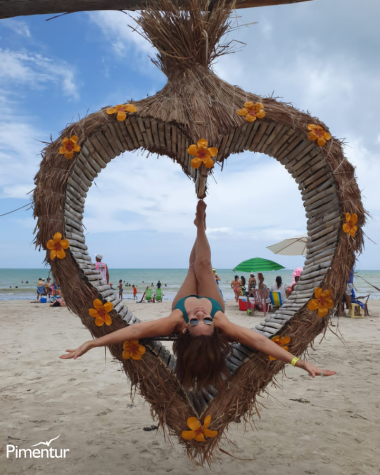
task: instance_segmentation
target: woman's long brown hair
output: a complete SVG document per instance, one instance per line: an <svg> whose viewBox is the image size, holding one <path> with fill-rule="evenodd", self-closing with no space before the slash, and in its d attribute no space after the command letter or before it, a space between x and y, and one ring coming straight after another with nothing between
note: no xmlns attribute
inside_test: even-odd
<svg viewBox="0 0 380 475"><path fill-rule="evenodd" d="M222 375L228 377L229 374L225 359L230 352L230 346L227 338L215 328L213 334L209 335L192 336L189 332L179 334L173 345L173 351L176 357L176 362L175 373L178 379L184 388L199 391L203 388L207 389L210 385L219 390L223 388L224 384Z"/></svg>

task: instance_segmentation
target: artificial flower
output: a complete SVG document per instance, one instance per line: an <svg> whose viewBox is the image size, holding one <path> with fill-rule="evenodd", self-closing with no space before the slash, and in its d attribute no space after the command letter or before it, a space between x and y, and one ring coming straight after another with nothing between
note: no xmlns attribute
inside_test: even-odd
<svg viewBox="0 0 380 475"><path fill-rule="evenodd" d="M245 105L245 107L237 111L238 116L245 116L246 121L250 122L254 122L257 118L261 119L261 118L265 117L264 105L261 103L245 102L244 107Z"/></svg>
<svg viewBox="0 0 380 475"><path fill-rule="evenodd" d="M343 224L343 230L345 233L349 233L351 237L354 237L357 231L358 227L356 224L358 219L358 217L355 213L351 215L350 213L346 213L345 217L346 221L347 222Z"/></svg>
<svg viewBox="0 0 380 475"><path fill-rule="evenodd" d="M205 442L205 436L210 438L215 437L218 433L218 431L213 431L208 429L211 422L211 415L205 416L203 427L199 421L196 417L191 417L187 419L187 425L192 430L188 431L182 431L182 437L186 440L190 440L194 439L198 442Z"/></svg>
<svg viewBox="0 0 380 475"><path fill-rule="evenodd" d="M113 308L113 304L111 302L107 302L103 305L100 299L95 299L93 302L94 308L89 309L89 315L95 318L95 324L99 327L103 326L105 322L107 326L111 325L112 321L111 317L109 316L109 312L111 312Z"/></svg>
<svg viewBox="0 0 380 475"><path fill-rule="evenodd" d="M146 348L142 345L139 344L139 340L132 340L124 342L123 347L123 351L122 355L124 359L128 359L132 358L134 360L141 360L146 351Z"/></svg>
<svg viewBox="0 0 380 475"><path fill-rule="evenodd" d="M330 291L326 290L322 291L321 287L317 287L314 292L315 299L311 299L308 303L308 309L312 311L318 310L318 316L322 318L327 314L329 310L333 309L334 305Z"/></svg>
<svg viewBox="0 0 380 475"><path fill-rule="evenodd" d="M117 113L116 117L118 121L124 121L126 118L126 113L133 113L137 110L135 106L131 104L124 104L120 105L117 105L113 107L106 110L107 114L113 114Z"/></svg>
<svg viewBox="0 0 380 475"><path fill-rule="evenodd" d="M62 239L62 234L58 232L54 234L53 239L49 240L47 243L47 247L50 251L50 259L52 260L56 257L58 257L58 259L63 259L67 256L64 250L69 248L69 241L65 239Z"/></svg>
<svg viewBox="0 0 380 475"><path fill-rule="evenodd" d="M62 141L62 145L59 150L59 154L64 154L66 159L72 159L73 157L74 152L79 152L81 149L80 145L77 144L78 138L75 134L69 138L65 137Z"/></svg>
<svg viewBox="0 0 380 475"><path fill-rule="evenodd" d="M308 130L310 131L308 134L308 140L313 141L317 140L318 145L320 146L324 146L326 142L327 141L331 139L331 134L325 131L323 127L319 125L311 124L308 125Z"/></svg>
<svg viewBox="0 0 380 475"><path fill-rule="evenodd" d="M289 351L289 347L287 346L290 341L290 337L286 336L282 337L282 338L278 335L272 339L270 340L284 349L284 350ZM272 361L276 360L276 358L272 356L269 355L269 359Z"/></svg>
<svg viewBox="0 0 380 475"><path fill-rule="evenodd" d="M189 147L187 151L189 155L192 155L196 157L191 161L191 166L196 169L200 167L203 162L205 164L206 168L210 169L214 167L214 162L211 157L215 157L218 153L218 149L214 147L207 148L208 143L206 139L201 139L197 141L197 145L193 144Z"/></svg>

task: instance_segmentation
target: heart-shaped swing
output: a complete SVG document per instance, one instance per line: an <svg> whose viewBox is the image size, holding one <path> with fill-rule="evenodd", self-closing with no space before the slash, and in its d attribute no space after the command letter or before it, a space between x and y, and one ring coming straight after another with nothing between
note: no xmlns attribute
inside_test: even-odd
<svg viewBox="0 0 380 475"><path fill-rule="evenodd" d="M230 51L230 43L222 45L218 42L228 29L231 2L212 2L212 9L206 0L184 0L182 10L172 1L163 0L142 11L137 23L159 53L155 63L169 77L166 86L153 97L105 108L67 127L58 139L45 148L40 168L35 180L34 209L38 230L35 244L47 250L46 259L71 311L78 315L94 337L99 337L139 321L102 279L87 251L82 222L86 195L94 179L112 159L124 152L140 149L171 157L195 183L197 197L204 198L207 190L207 178L215 161L222 164L229 155L246 150L268 154L283 164L298 184L306 213L309 239L307 256L301 278L287 302L256 329L268 338L288 337L290 352L298 356L304 353L313 339L327 327L332 310L321 291L328 291L335 305L341 300L349 274L355 262L355 253L362 250L365 215L352 165L345 159L340 141L332 137L322 122L272 98L262 98L222 81L208 68L215 58ZM256 398L284 367L284 363L275 361L251 348L235 343L226 361L230 375L223 390L204 390L200 393L184 390L174 375L175 357L156 339L141 342L112 345L108 349L121 363L132 384L150 404L152 414L169 434L177 436L191 458L209 462L228 424L240 416L248 420L257 412ZM205 432L205 442L184 438L182 432L188 430ZM93 316L106 322L98 327Z"/></svg>

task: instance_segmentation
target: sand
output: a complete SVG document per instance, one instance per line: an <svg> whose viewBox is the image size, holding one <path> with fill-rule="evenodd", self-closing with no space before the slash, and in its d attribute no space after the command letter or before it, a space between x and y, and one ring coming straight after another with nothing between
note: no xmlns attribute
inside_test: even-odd
<svg viewBox="0 0 380 475"><path fill-rule="evenodd" d="M255 422L256 428L246 427L241 423L229 425L228 438L221 446L236 457L255 460L239 461L221 453L219 461L210 468L195 467L188 459L176 440L166 441L160 431L143 431L154 424L147 403L138 395L131 401L128 382L120 367L103 348L95 349L76 361L65 361L57 358L67 348L76 348L90 336L77 317L64 308L51 308L47 305L16 301L1 301L0 306L1 375L0 384L1 417L0 474L37 474L41 475L82 474L90 475L135 473L176 474L204 473L286 475L310 474L321 475L364 475L379 474L380 456L380 369L379 362L380 302L370 301L370 317L363 319L339 318L339 327L346 344L330 332L320 346L317 341L311 356L314 363L338 372L336 377L312 379L298 368L287 367L286 377L280 377L283 389L270 388L269 395L261 399L266 408ZM38 459L6 457L6 444L26 448L41 441L47 441L60 435L50 446L70 450L64 459ZM170 303L138 304L126 302L140 319L145 320L168 314ZM262 320L261 316L250 317L238 310L234 302L228 302L226 314L235 322L250 327Z"/></svg>

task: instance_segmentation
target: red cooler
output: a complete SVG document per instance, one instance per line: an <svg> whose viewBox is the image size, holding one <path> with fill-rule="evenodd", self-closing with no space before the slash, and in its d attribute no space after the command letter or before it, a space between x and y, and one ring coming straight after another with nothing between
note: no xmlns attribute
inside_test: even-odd
<svg viewBox="0 0 380 475"><path fill-rule="evenodd" d="M243 311L247 311L247 297L244 296L240 296L239 299L239 310ZM249 304L249 308L252 308L252 303L250 300Z"/></svg>

